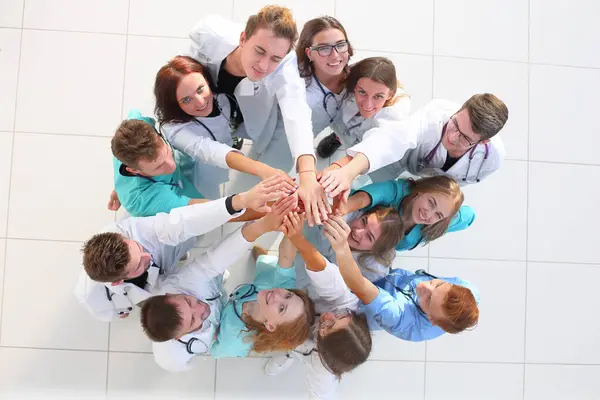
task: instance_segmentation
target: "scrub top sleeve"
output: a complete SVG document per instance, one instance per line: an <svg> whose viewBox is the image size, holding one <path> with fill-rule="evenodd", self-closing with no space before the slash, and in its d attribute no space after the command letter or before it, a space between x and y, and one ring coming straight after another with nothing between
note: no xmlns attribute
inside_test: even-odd
<svg viewBox="0 0 600 400"><path fill-rule="evenodd" d="M313 287L319 297L329 302L335 303L335 305L343 305L350 304L352 299L354 296L345 284L338 267L325 259L326 263L325 269L321 271L312 271L308 269L306 270Z"/></svg>
<svg viewBox="0 0 600 400"><path fill-rule="evenodd" d="M273 288L280 287L290 289L296 287L296 270L295 265L290 268L281 268L278 263L278 259L276 256L266 255L262 255L258 257L256 264L256 270L254 280L255 285L264 287Z"/></svg>
<svg viewBox="0 0 600 400"><path fill-rule="evenodd" d="M227 145L216 141L210 138L198 135L191 127L186 126L181 128L175 133L169 136L169 142L176 148L182 151L195 160L204 163L217 166L221 168L228 169L229 167L226 162L226 156L231 151L238 151Z"/></svg>
<svg viewBox="0 0 600 400"><path fill-rule="evenodd" d="M303 155L312 155L314 158L314 152L312 126L312 112L306 101L306 89L304 79L299 76L296 57L292 53L284 59L285 64L278 73L280 75L273 78L273 83L276 87L275 91L283 119L286 134L291 152L294 158L294 165L297 165L297 159Z"/></svg>
<svg viewBox="0 0 600 400"><path fill-rule="evenodd" d="M131 193L127 196L123 197L125 201L123 206L132 216L139 217L153 216L159 213L167 213L176 208L188 205L190 198L176 193L171 186L160 184L150 184L138 189L134 189L137 193Z"/></svg>
<svg viewBox="0 0 600 400"><path fill-rule="evenodd" d="M364 208L366 211L378 205L389 206L389 207L398 208L402 199L399 181L393 180L381 182L373 183L363 187L358 191L363 191L369 195L371 199L371 204L367 207Z"/></svg>
<svg viewBox="0 0 600 400"><path fill-rule="evenodd" d="M461 206L458 212L452 219L447 232L453 232L463 230L471 226L475 219L475 212L473 208L469 206Z"/></svg>

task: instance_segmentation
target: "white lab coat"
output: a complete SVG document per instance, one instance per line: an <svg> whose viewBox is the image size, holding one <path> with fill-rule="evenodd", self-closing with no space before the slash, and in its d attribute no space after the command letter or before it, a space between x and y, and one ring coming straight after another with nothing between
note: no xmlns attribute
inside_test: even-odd
<svg viewBox="0 0 600 400"><path fill-rule="evenodd" d="M273 72L261 81L253 82L245 77L237 86L234 93L245 120L238 129L237 135L250 138L253 142L253 158L258 159L267 151L272 140L277 135L283 135L284 130L291 151L292 159L286 160L288 165L296 165L297 157L307 154L314 155L312 139L311 111L306 102L305 82L299 75L296 56L291 50ZM238 45L243 26L216 15L210 15L195 26L190 33L191 45L188 55L205 65L218 87L218 73L222 62ZM278 119L283 121L282 126L277 130ZM276 168L285 168L281 165Z"/></svg>
<svg viewBox="0 0 600 400"><path fill-rule="evenodd" d="M240 228L217 243L213 244L205 253L186 262L186 264L173 273L159 278L156 294L182 294L191 295L210 305L211 313L200 329L179 338L185 342L189 342L192 338L197 339L192 342L192 351L196 354L190 354L186 348L186 344L173 340L159 343L154 342L152 347L155 361L162 368L172 372L185 371L191 369L190 360L196 355L209 355L208 353L220 321L221 311L227 300L226 294L222 284L222 278L224 271L240 258L243 253L250 248L253 242L248 242L243 236Z"/></svg>
<svg viewBox="0 0 600 400"><path fill-rule="evenodd" d="M177 263L194 245L197 237L211 231L224 224L230 219L243 214L245 210L232 215L227 211L224 198L217 200L173 209L170 213L160 213L155 216L138 218L127 218L112 224L105 228L104 232L116 232L139 243L148 252L152 255L152 260L163 270L165 275L172 273ZM158 279L158 273L157 268L150 268L147 283L145 290L130 283L124 283L114 286L110 283L102 283L91 280L84 269L81 273L75 289L75 295L79 301L93 316L100 320L109 321L119 316L119 312L128 312L137 304L151 296L152 292L156 290L156 283ZM112 294L112 301L108 299L107 290Z"/></svg>
<svg viewBox="0 0 600 400"><path fill-rule="evenodd" d="M226 162L226 157L229 152L238 150L232 148L233 142L229 122L231 108L229 100L225 94L217 94L214 106L221 109L220 115L213 117L199 117L185 123L167 123L162 126L162 131L173 147L189 156L195 161L192 178L192 182L201 194L207 198L212 199L221 197L219 185L229 181L229 168Z"/></svg>
<svg viewBox="0 0 600 400"><path fill-rule="evenodd" d="M488 144L489 152L487 160L483 161L485 153L485 146L481 144L477 145L469 168L469 162L470 150L466 153L446 172L440 170L446 161L447 152L443 145L439 145L429 165L423 165L426 157L440 141L443 128L450 118L454 114L460 109L461 105L444 100L434 100L399 124L394 132L388 132L358 144L347 150L348 155L354 156L359 152L364 154L369 160L369 173L389 165L388 169L392 171L386 178L391 179L406 171L414 175L422 177L444 175L451 177L461 185L472 183L478 178L482 180L501 166L505 153L503 143L498 135L494 136ZM418 137L418 145L405 152L404 137ZM467 180L464 179L468 168L469 176ZM385 178L377 179L375 174L374 180L378 181Z"/></svg>
<svg viewBox="0 0 600 400"><path fill-rule="evenodd" d="M315 302L315 308L318 313L342 311L348 309L356 311L359 306L359 300L347 287L337 266L326 260L327 264L325 269L319 272L307 271L311 284L309 293ZM316 350L310 353L310 349L316 349L316 343L312 338L308 340L293 351L288 354L303 363L306 373L306 379L309 389L311 399L331 400L335 398L339 383L337 377L327 370L322 363Z"/></svg>
<svg viewBox="0 0 600 400"><path fill-rule="evenodd" d="M333 123L338 113L340 113L342 108L343 100L346 95L346 91L345 87L339 95L332 92L326 87L322 85L319 88L319 84L315 78L311 76L310 82L306 88L306 96L307 102L312 112L312 119L313 135L316 136L322 131Z"/></svg>
<svg viewBox="0 0 600 400"><path fill-rule="evenodd" d="M396 103L388 107L384 107L372 117L367 119L361 116L353 94L349 94L342 103L342 107L331 125L332 129L336 134L346 148L353 146L371 136L377 137L383 134L393 134L398 123L409 116L411 101L409 96L402 96ZM416 146L416 139L407 137L405 141L405 145L407 149ZM400 87L397 91L398 96L406 94Z"/></svg>

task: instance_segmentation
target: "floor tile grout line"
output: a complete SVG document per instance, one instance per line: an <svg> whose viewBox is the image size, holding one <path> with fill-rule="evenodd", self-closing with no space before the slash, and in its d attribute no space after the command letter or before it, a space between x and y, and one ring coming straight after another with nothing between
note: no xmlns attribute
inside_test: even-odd
<svg viewBox="0 0 600 400"><path fill-rule="evenodd" d="M20 35L19 50L17 69L16 86L14 103L15 107L13 118L12 136L11 145L10 165L8 185L6 219L5 236L8 237L8 233L10 218L10 200L12 181L12 175L13 169L16 137L15 133L17 113L19 84L22 54L23 34L23 29L25 10L25 1L23 1ZM4 300L7 264L8 250L8 239L5 239L2 275L2 293L0 297L0 344L1 342L1 337L3 317L4 315L3 308L5 303Z"/></svg>
<svg viewBox="0 0 600 400"><path fill-rule="evenodd" d="M213 386L213 400L216 400L217 392L217 382L218 364L218 360L215 359L214 361L214 365L215 371L214 369Z"/></svg>
<svg viewBox="0 0 600 400"><path fill-rule="evenodd" d="M526 180L527 189L526 194L526 213L525 236L525 248L526 252L525 257L528 261L529 257L529 208L530 186L530 165L531 129L530 107L531 99L531 53L531 1L528 0L528 27L527 68L527 153ZM526 362L527 346L527 318L528 314L527 310L528 290L528 262L525 263L524 307L524 311L523 354L523 362ZM525 400L525 389L526 385L525 366L523 364L522 395L523 400Z"/></svg>

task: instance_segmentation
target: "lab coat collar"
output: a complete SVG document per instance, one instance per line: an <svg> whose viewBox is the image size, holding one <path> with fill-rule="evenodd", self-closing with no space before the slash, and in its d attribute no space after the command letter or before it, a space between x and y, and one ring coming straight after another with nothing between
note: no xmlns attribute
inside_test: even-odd
<svg viewBox="0 0 600 400"><path fill-rule="evenodd" d="M143 301L151 297L151 294L147 291L138 287L131 283L124 282L114 286L110 283L104 283L105 286L112 292L119 295L126 296L132 304L138 304Z"/></svg>

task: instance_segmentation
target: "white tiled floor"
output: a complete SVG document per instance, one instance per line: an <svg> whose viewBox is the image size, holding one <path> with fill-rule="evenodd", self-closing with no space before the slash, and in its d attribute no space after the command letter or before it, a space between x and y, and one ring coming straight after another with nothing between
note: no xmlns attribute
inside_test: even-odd
<svg viewBox="0 0 600 400"><path fill-rule="evenodd" d="M465 189L466 203L477 209L477 221L468 231L452 234L396 260L396 265L411 269L423 268L443 276L461 276L479 287L482 314L479 328L455 337L447 336L428 343L404 343L381 332L375 334L372 360L342 379L341 399L393 397L409 400L465 399L538 400L595 400L600 398L600 324L597 317L600 301L595 284L600 278L597 201L600 196L600 162L594 153L600 132L596 120L600 75L600 4L595 0L548 1L450 0L372 0L366 5L355 0L281 0L293 9L301 23L319 14L335 14L344 24L356 49L356 58L384 55L395 61L400 79L418 108L435 96L461 102L474 92L491 90L507 101L511 118L502 134L508 154L503 169L481 184ZM116 217L104 208L113 182L109 138L123 115L132 107L153 111L153 80L159 65L187 48L186 33L201 16L214 12L242 22L265 1L127 0L1 0L0 9L0 398L278 398L304 398L303 370L296 364L286 375L271 379L262 372L263 358L225 360L197 359L194 371L180 375L164 373L153 363L149 344L137 325L137 315L109 325L92 320L75 302L71 291L80 267L80 243ZM249 252L231 270L230 288L252 277ZM266 237L260 242L276 251L277 237Z"/></svg>

